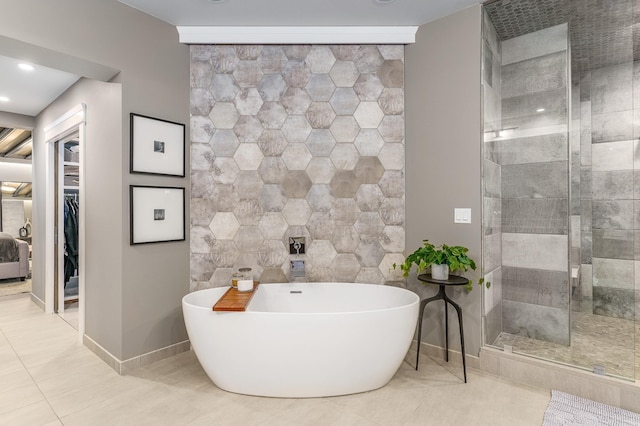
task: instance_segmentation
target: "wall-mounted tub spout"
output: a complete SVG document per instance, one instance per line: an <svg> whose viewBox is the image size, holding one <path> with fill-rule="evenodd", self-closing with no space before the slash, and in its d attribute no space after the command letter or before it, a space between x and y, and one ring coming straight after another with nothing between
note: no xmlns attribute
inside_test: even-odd
<svg viewBox="0 0 640 426"><path fill-rule="evenodd" d="M292 278L304 278L305 276L305 264L304 260L292 260L290 261L291 267L291 274Z"/></svg>

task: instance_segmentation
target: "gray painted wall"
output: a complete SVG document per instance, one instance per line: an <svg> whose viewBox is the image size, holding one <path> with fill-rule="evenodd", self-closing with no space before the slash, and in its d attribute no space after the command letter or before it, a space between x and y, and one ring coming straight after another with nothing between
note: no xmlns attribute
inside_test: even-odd
<svg viewBox="0 0 640 426"><path fill-rule="evenodd" d="M81 102L87 104L86 143L85 147L86 223L86 334L114 355L122 350L122 258L116 254L121 251L122 241L117 230L123 226L123 217L114 213L123 209L121 198L122 176L113 172L111 165L118 162L123 152L120 145L112 143L121 135L121 84L81 79L48 107L37 117L34 135L34 199L39 207L34 210L34 245L33 292L41 301L45 299L44 277L45 257L44 237L45 215L46 143L43 128Z"/></svg>
<svg viewBox="0 0 640 426"><path fill-rule="evenodd" d="M88 188L90 195L108 218L100 215L99 224L87 230L87 271L93 278L87 282L87 334L117 358L124 360L186 340L179 299L188 291L189 263L189 241L131 247L129 243L129 214L128 185L135 184L178 186L189 188L189 178L168 178L129 174L129 113L134 112L188 124L189 118L189 48L178 43L178 36L174 27L113 0L62 0L54 2L27 1L4 3L2 12L13 17L0 28L2 53L11 49L11 38L16 40L14 46L28 43L45 49L50 54L83 59L77 62L77 73L83 76L82 67L88 61L121 71L112 81L122 84L119 105L108 108L109 112L119 114L115 127L108 129L114 136L104 141L111 149L106 157L96 159L98 171L87 166L87 184L106 177L112 180L104 187ZM39 265L43 250L35 249L34 264ZM36 275L33 281L37 292L43 276ZM37 202L43 203L42 187L37 190ZM33 227L43 231L42 218L38 221ZM88 111L88 120L102 119ZM109 234L107 247L100 247L104 244L104 234ZM69 93L69 97L80 96L81 91ZM105 198L100 197L100 190L106 191ZM189 163L189 153L187 149L187 167ZM89 288L100 289L93 293ZM36 239L35 244L43 244Z"/></svg>
<svg viewBox="0 0 640 426"><path fill-rule="evenodd" d="M436 243L460 244L469 248L471 256L479 262L481 258L482 227L481 216L481 105L480 81L481 47L481 7L477 5L420 27L416 37L416 44L410 45L405 49L406 183L406 255L419 247L424 238ZM477 355L481 345L481 289L477 286L469 295L460 290L448 292L462 306L465 330L465 344L467 353ZM440 305L428 307L425 315L422 342L444 346L444 308ZM453 224L454 207L472 208L472 224ZM424 296L436 294L437 288L422 286L411 276L408 286ZM458 339L452 330L451 347L459 347ZM450 325L455 329L457 320L450 310Z"/></svg>

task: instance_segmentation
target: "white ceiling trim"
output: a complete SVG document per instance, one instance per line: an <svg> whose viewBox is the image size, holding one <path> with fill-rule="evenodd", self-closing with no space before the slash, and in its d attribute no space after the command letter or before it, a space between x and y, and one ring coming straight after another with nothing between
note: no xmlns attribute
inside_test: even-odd
<svg viewBox="0 0 640 426"><path fill-rule="evenodd" d="M415 43L415 35L419 26L277 26L177 26L180 42L186 44L410 44Z"/></svg>

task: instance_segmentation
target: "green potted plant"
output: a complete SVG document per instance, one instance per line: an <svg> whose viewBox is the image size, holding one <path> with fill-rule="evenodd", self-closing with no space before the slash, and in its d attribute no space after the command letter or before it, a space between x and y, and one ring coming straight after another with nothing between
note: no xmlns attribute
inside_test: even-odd
<svg viewBox="0 0 640 426"><path fill-rule="evenodd" d="M433 278L445 280L448 279L448 273L457 271L466 272L470 269L476 271L476 262L467 255L469 249L462 246L449 246L445 244L436 246L427 240L423 240L423 246L419 248L405 258L405 262L398 266L403 272L403 277L408 277L414 264L417 269L416 273L418 274L430 267ZM479 278L478 284L485 284L488 289L490 286L490 282L485 282L484 278ZM465 288L468 292L472 290L473 281L469 278L469 282ZM394 265L394 269L399 265Z"/></svg>

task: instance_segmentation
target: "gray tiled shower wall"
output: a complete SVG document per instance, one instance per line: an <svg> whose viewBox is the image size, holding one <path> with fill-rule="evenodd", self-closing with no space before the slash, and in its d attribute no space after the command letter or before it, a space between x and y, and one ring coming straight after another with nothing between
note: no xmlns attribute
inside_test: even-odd
<svg viewBox="0 0 640 426"><path fill-rule="evenodd" d="M289 261L296 258L306 260L306 279L310 281L339 281L377 283L402 280L401 272L391 266L404 260L404 163L404 47L399 45L289 45L285 46L223 45L191 46L191 290L228 285L233 272L243 266L252 267L255 280L263 282L291 281ZM294 257L289 254L289 237L306 237L306 254Z"/></svg>
<svg viewBox="0 0 640 426"><path fill-rule="evenodd" d="M580 77L579 84L580 95L581 157L581 198L582 292L583 300L592 301L594 314L630 319L638 318L638 289L637 279L639 241L637 236L640 187L638 175L638 120L640 109L634 107L639 101L636 88L640 87L640 76L637 63L627 63L594 70ZM591 272L593 277L586 277Z"/></svg>
<svg viewBox="0 0 640 426"><path fill-rule="evenodd" d="M498 264L489 278L500 277L499 287L486 293L493 306L485 304L485 330L489 344L501 331L563 344L569 344L569 286L568 282L569 202L569 161L567 75L567 26L559 26L503 42L499 49L502 56L500 71L491 74L501 76L499 93L500 113L499 117L485 117L485 160L484 164L485 196L485 217L485 267L488 259ZM506 129L501 134L487 132L487 123L493 118L495 129Z"/></svg>

